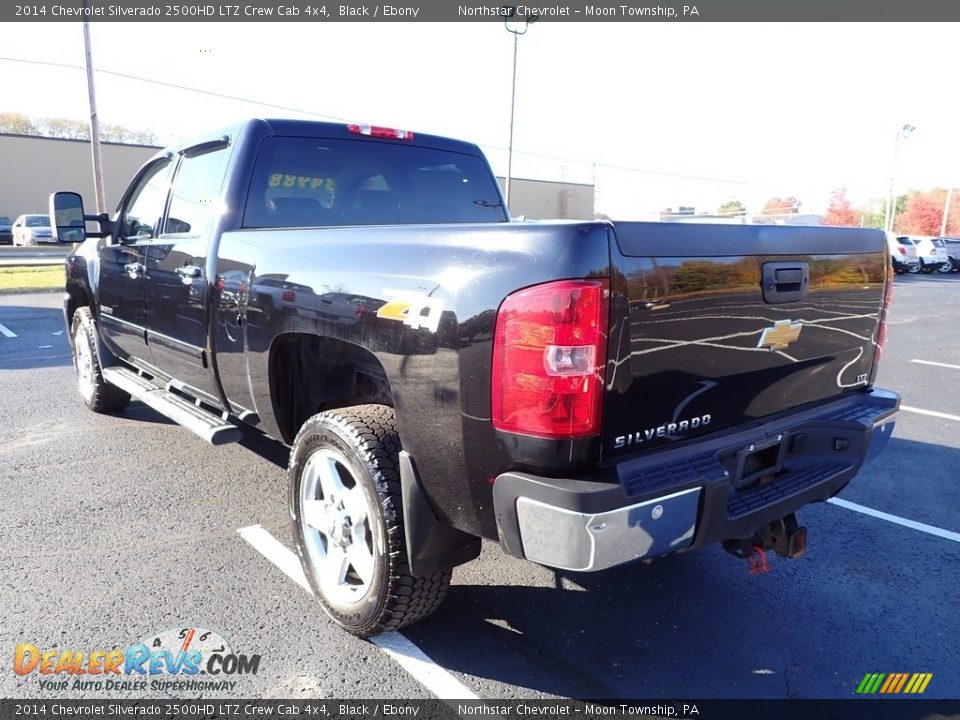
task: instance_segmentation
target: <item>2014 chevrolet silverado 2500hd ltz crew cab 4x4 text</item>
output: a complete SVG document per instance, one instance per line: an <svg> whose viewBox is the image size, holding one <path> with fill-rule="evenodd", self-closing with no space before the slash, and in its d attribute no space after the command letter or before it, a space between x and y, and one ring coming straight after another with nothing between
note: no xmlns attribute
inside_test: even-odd
<svg viewBox="0 0 960 720"><path fill-rule="evenodd" d="M862 229L581 221L511 222L495 179L479 148L468 143L373 126L256 119L155 155L137 174L113 215L86 215L76 193L55 193L50 204L59 239L87 238L68 256L65 307L81 397L94 412L118 412L134 397L217 446L256 429L289 445L289 508L304 572L327 614L350 632L364 636L406 625L430 614L445 596L453 567L477 557L482 537L498 542L505 552L555 569L592 571L717 543L743 558L772 549L789 558L802 554L807 536L793 513L838 493L890 436L900 398L873 386L891 288L890 260L883 232Z"/></svg>

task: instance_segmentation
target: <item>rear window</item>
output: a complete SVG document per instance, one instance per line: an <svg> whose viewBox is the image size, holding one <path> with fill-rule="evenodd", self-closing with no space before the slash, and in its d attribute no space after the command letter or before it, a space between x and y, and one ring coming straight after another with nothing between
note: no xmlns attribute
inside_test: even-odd
<svg viewBox="0 0 960 720"><path fill-rule="evenodd" d="M901 238L897 238L898 243L902 245L909 246L913 246L913 242L908 238L904 237L899 237Z"/></svg>
<svg viewBox="0 0 960 720"><path fill-rule="evenodd" d="M30 227L48 227L50 224L48 216L42 215L33 215L25 217L25 226Z"/></svg>
<svg viewBox="0 0 960 720"><path fill-rule="evenodd" d="M264 139L255 165L244 216L244 227L255 228L396 224L475 223L506 222L506 217L496 185L485 163L479 157L398 143L358 140L274 137Z"/></svg>
<svg viewBox="0 0 960 720"><path fill-rule="evenodd" d="M937 247L945 247L944 243L942 240L938 239L934 239L933 241L932 239L932 244Z"/></svg>

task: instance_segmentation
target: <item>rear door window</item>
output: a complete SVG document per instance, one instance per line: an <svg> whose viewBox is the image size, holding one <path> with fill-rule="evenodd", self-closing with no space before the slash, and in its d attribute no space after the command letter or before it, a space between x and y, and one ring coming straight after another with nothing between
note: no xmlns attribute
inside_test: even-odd
<svg viewBox="0 0 960 720"><path fill-rule="evenodd" d="M255 166L244 217L244 227L267 228L318 226L505 222L506 218L497 187L485 163L475 156L397 143L360 140L272 137L263 141Z"/></svg>

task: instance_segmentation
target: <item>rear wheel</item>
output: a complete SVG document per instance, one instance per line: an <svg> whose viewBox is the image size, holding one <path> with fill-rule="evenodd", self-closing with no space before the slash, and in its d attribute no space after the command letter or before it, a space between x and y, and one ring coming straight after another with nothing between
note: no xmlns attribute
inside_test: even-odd
<svg viewBox="0 0 960 720"><path fill-rule="evenodd" d="M911 274L916 274L920 272L921 268L921 263L917 262L918 263L913 263L908 266L908 272Z"/></svg>
<svg viewBox="0 0 960 720"><path fill-rule="evenodd" d="M78 390L87 407L95 412L104 413L120 410L128 404L131 398L129 394L104 380L100 363L96 348L96 330L89 308L81 306L74 314L71 329L73 344L73 359L78 381Z"/></svg>
<svg viewBox="0 0 960 720"><path fill-rule="evenodd" d="M316 414L305 423L293 445L288 473L294 505L293 527L304 572L323 609L338 625L361 638L400 628L427 617L440 605L450 584L451 571L442 571L425 578L413 577L409 570L402 511L398 455L400 444L392 408L381 405L364 405Z"/></svg>

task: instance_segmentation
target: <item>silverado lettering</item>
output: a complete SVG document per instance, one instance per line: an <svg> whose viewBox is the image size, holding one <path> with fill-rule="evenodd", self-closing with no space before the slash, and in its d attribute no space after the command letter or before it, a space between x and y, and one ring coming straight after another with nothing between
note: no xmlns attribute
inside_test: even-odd
<svg viewBox="0 0 960 720"><path fill-rule="evenodd" d="M614 445L616 449L631 445L650 441L656 438L665 438L710 424L711 414L706 414L702 416L663 424L657 427L647 429L615 438Z"/></svg>
<svg viewBox="0 0 960 720"><path fill-rule="evenodd" d="M67 258L64 309L82 401L94 412L118 412L135 398L214 445L236 442L254 428L289 447L288 481L292 528L306 578L326 613L352 634L367 636L405 626L433 612L447 593L453 567L476 558L485 537L512 555L562 570L593 571L719 543L739 558L770 549L787 558L802 555L807 538L794 513L840 492L891 435L900 397L874 386L890 297L890 260L883 232L862 229L589 221L513 222L490 167L475 144L372 125L253 119L157 154L136 174L112 217L86 215L79 194L55 193L50 202L58 241L76 241L87 223L100 224ZM214 474L218 464L213 450L206 461Z"/></svg>

